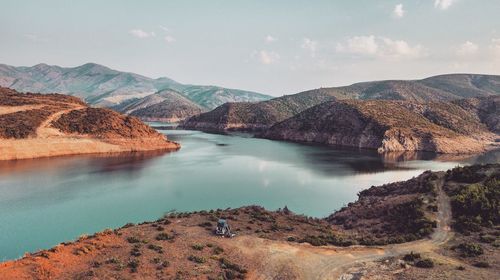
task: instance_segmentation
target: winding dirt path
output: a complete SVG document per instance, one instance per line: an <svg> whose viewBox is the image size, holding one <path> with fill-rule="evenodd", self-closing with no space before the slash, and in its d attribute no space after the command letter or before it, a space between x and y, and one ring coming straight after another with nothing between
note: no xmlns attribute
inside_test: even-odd
<svg viewBox="0 0 500 280"><path fill-rule="evenodd" d="M86 107L83 106L72 106L71 108L59 111L54 113L47 118L37 129L37 136L38 138L42 138L59 137L64 135L65 134L61 132L57 129L50 126L52 122L58 119L64 114L71 112L71 111L81 109Z"/></svg>
<svg viewBox="0 0 500 280"><path fill-rule="evenodd" d="M347 248L330 246L315 247L308 244L298 244L247 237L243 236L234 239L243 254L261 264L258 271L252 271L249 275L251 279L340 279L349 268L367 262L371 262L386 258L405 254L411 251L425 253L440 261L449 263L458 264L457 260L435 253L439 246L447 242L453 235L450 229L451 209L449 198L443 191L444 177L444 172L436 184L438 192L437 201L438 206L437 227L434 233L427 239L407 243L373 247L374 246L352 246Z"/></svg>

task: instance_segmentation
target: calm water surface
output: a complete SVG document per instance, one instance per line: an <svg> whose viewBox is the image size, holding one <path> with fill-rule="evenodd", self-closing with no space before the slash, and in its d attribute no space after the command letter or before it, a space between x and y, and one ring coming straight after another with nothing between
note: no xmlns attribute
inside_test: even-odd
<svg viewBox="0 0 500 280"><path fill-rule="evenodd" d="M254 204L261 205L269 209L276 209L286 205L295 212L320 217L325 216L356 198L359 191L368 187L394 181L409 179L427 169L444 170L460 164L479 162L497 162L500 156L497 151L485 155L468 159L442 158L427 154L416 157L407 155L392 155L385 158L372 151L355 151L303 145L235 136L216 135L193 131L166 131L170 138L181 143L182 149L178 152L163 154L141 154L106 157L83 156L7 162L0 162L0 260L12 259L22 256L24 252L53 247L60 242L74 239L83 234L121 226L126 223L157 219L169 210L185 211L233 207Z"/></svg>

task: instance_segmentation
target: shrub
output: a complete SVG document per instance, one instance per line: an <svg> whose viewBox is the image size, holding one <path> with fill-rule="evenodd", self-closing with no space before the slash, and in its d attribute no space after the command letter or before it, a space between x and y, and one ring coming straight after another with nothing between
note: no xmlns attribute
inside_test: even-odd
<svg viewBox="0 0 500 280"><path fill-rule="evenodd" d="M499 224L500 220L500 182L496 177L491 177L482 184L478 183L465 186L458 190L451 198L452 209L454 218L456 219L455 227L459 232L474 231L481 231L480 225L490 227Z"/></svg>
<svg viewBox="0 0 500 280"><path fill-rule="evenodd" d="M163 253L163 249L162 246L151 244L149 244L148 247L148 249L155 251L161 254Z"/></svg>
<svg viewBox="0 0 500 280"><path fill-rule="evenodd" d="M140 245L136 244L138 245L135 245L132 249L130 253L132 256L136 256L136 257L141 255L140 249Z"/></svg>
<svg viewBox="0 0 500 280"><path fill-rule="evenodd" d="M413 251L408 254L404 255L403 260L406 261L411 262L416 261L416 260L421 258L421 255L418 253L414 253Z"/></svg>
<svg viewBox="0 0 500 280"><path fill-rule="evenodd" d="M137 273L137 269L139 266L139 261L136 259L132 259L134 260L130 260L127 265L131 270L131 272L135 273L136 271Z"/></svg>
<svg viewBox="0 0 500 280"><path fill-rule="evenodd" d="M174 238L174 236L172 235L167 234L169 233L161 232L163 233L160 233L156 236L156 240L173 240Z"/></svg>
<svg viewBox="0 0 500 280"><path fill-rule="evenodd" d="M188 257L188 261L189 260L193 262L201 264L201 263L205 263L206 261L207 260L203 257L201 257L197 256L191 255Z"/></svg>
<svg viewBox="0 0 500 280"><path fill-rule="evenodd" d="M389 222L395 226L397 232L405 234L411 234L415 235L415 239L421 238L426 236L433 232L433 227L434 223L430 219L426 218L423 209L423 203L420 199L418 200L410 201L395 206L388 211L387 220Z"/></svg>
<svg viewBox="0 0 500 280"><path fill-rule="evenodd" d="M247 273L247 270L239 265L231 262L228 260L224 258L221 258L220 261L221 267L224 269L234 270L235 271L243 274Z"/></svg>
<svg viewBox="0 0 500 280"><path fill-rule="evenodd" d="M213 253L216 255L220 254L224 252L224 249L221 247L217 246L213 249Z"/></svg>
<svg viewBox="0 0 500 280"><path fill-rule="evenodd" d="M416 266L422 268L430 268L434 267L434 261L431 259L428 258L420 260L415 263Z"/></svg>
<svg viewBox="0 0 500 280"><path fill-rule="evenodd" d="M138 243L141 241L137 238L135 237L128 237L127 240L129 243Z"/></svg>
<svg viewBox="0 0 500 280"><path fill-rule="evenodd" d="M484 253L483 249L481 246L481 245L474 243L463 243L459 245L458 244L458 249L462 252L462 256L467 257L473 257L481 255Z"/></svg>
<svg viewBox="0 0 500 280"><path fill-rule="evenodd" d="M191 246L194 250L196 250L200 251L204 249L204 245L200 244L195 244Z"/></svg>

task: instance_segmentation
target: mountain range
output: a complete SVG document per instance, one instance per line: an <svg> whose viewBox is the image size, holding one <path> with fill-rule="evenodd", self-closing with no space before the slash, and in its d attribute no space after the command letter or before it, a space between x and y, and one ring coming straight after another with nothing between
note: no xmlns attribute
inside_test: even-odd
<svg viewBox="0 0 500 280"><path fill-rule="evenodd" d="M303 111L316 105L329 101L349 99L370 100L403 100L414 102L448 101L465 98L495 96L500 94L500 76L468 74L452 74L431 77L421 80L392 80L357 83L349 86L340 87L322 88L307 91L291 95L287 95L269 100L255 103L241 102L224 104L209 112L192 117L183 124L183 128L222 132L229 130L262 131Z"/></svg>
<svg viewBox="0 0 500 280"><path fill-rule="evenodd" d="M206 111L228 102L234 102L245 101L250 102L268 100L271 96L253 92L226 88L215 86L203 86L184 84L179 83L169 78L163 77L155 79L132 73L119 71L94 63L88 63L77 67L63 67L40 64L30 67L18 67L0 64L0 86L10 88L22 92L52 93L56 92L80 97L93 106L105 107L120 106L124 104L128 105L132 102L159 92L166 90L174 91L201 107ZM134 110L128 106L129 112Z"/></svg>

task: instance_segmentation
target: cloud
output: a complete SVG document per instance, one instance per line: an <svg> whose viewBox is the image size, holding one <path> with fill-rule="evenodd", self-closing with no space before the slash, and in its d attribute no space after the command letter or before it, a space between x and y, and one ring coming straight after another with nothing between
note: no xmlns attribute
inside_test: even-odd
<svg viewBox="0 0 500 280"><path fill-rule="evenodd" d="M348 39L346 45L339 43L336 48L337 52L343 52L355 54L368 55L373 55L377 53L378 49L378 45L375 40L375 36L372 35L368 36L355 36Z"/></svg>
<svg viewBox="0 0 500 280"><path fill-rule="evenodd" d="M468 41L466 41L466 42L462 44L457 48L456 53L457 55L462 56L469 56L473 55L477 53L479 48L478 45L472 42Z"/></svg>
<svg viewBox="0 0 500 280"><path fill-rule="evenodd" d="M254 54L254 57L256 53L256 55L259 61L263 64L267 65L272 64L279 60L280 58L279 54L273 51L261 50L260 50Z"/></svg>
<svg viewBox="0 0 500 280"><path fill-rule="evenodd" d="M435 0L434 3L434 7L443 10L447 10L450 6L456 2L456 0Z"/></svg>
<svg viewBox="0 0 500 280"><path fill-rule="evenodd" d="M393 16L396 18L402 18L404 15L406 11L404 10L403 5L404 4L397 4L394 8L393 12Z"/></svg>
<svg viewBox="0 0 500 280"><path fill-rule="evenodd" d="M133 29L129 31L130 34L138 38L145 38L154 37L156 36L155 32L147 32L141 29Z"/></svg>
<svg viewBox="0 0 500 280"><path fill-rule="evenodd" d="M338 43L335 50L340 53L348 53L356 55L365 56L389 58L416 58L425 55L425 48L420 45L416 45L412 46L404 40L394 40L389 38L371 35L367 36L355 36L350 38L344 43Z"/></svg>
<svg viewBox="0 0 500 280"><path fill-rule="evenodd" d="M165 32L170 32L170 29L169 28L162 25L160 25L159 28L163 30Z"/></svg>
<svg viewBox="0 0 500 280"><path fill-rule="evenodd" d="M495 38L491 40L491 44L490 44L489 48L492 52L495 57L500 59L500 38Z"/></svg>
<svg viewBox="0 0 500 280"><path fill-rule="evenodd" d="M311 57L315 57L316 55L316 51L318 43L317 41L312 40L308 38L304 38L302 42L301 47L302 48L309 51Z"/></svg>
<svg viewBox="0 0 500 280"><path fill-rule="evenodd" d="M271 43L277 41L277 38L276 38L271 35L267 35L265 38L265 40L267 43Z"/></svg>
<svg viewBox="0 0 500 280"><path fill-rule="evenodd" d="M164 41L168 43L171 43L176 42L176 39L173 37L169 35L167 35L164 37Z"/></svg>

